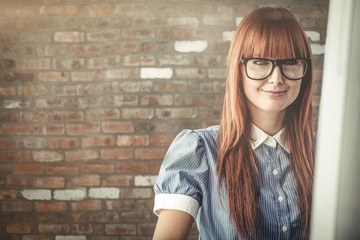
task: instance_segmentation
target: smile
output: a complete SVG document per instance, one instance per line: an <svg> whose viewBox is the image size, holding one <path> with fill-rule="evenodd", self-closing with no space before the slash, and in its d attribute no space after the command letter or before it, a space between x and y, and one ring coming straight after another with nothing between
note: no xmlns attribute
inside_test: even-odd
<svg viewBox="0 0 360 240"><path fill-rule="evenodd" d="M279 97L283 96L286 92L286 90L281 91L269 90L261 90L264 92L269 95L273 97Z"/></svg>

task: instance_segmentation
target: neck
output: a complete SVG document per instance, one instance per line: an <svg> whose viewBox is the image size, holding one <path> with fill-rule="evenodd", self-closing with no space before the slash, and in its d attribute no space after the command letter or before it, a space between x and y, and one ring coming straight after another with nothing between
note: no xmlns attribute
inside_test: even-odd
<svg viewBox="0 0 360 240"><path fill-rule="evenodd" d="M277 112L255 111L257 112L251 111L252 122L259 128L271 136L275 135L278 132L283 128L283 123L285 116L285 111Z"/></svg>

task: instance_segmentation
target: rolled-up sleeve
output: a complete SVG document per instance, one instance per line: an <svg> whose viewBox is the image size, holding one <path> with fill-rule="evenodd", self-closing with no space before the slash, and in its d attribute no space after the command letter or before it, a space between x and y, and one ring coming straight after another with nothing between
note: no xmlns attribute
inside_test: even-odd
<svg viewBox="0 0 360 240"><path fill-rule="evenodd" d="M203 140L195 131L189 130L184 130L178 134L169 148L162 163L158 177L154 186L155 196L154 213L158 214L161 209L170 209L183 211L189 213L195 220L202 201L203 191L208 179L208 165Z"/></svg>

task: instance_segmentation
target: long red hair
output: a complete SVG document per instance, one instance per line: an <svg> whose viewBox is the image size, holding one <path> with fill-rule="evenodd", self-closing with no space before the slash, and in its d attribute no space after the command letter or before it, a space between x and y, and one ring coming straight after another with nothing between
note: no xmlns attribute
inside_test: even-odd
<svg viewBox="0 0 360 240"><path fill-rule="evenodd" d="M242 87L242 77L239 68L239 59L248 57L287 58L301 57L306 58L311 58L311 49L307 38L298 20L288 9L264 7L255 10L243 19L236 31L230 46L227 62L227 71L226 88L219 137L219 152L217 166L219 188L225 185L230 212L230 216L236 226L238 234L243 237L254 235L260 231L261 221L261 216L257 202L259 183L259 171L251 145L251 116L247 104L247 100ZM300 93L295 101L287 108L284 121L284 139L288 144L291 150L290 155L292 167L297 183L298 206L299 206L304 239L309 238L309 232L314 159L314 148L312 106L311 100L312 86L312 66L309 66L307 73L302 80Z"/></svg>

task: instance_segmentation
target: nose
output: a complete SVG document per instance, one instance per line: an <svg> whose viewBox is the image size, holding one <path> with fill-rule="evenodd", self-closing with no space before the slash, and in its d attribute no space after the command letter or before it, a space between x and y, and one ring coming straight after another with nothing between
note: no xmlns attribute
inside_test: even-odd
<svg viewBox="0 0 360 240"><path fill-rule="evenodd" d="M277 84L275 85L279 84L283 84L283 76L282 74L279 66L276 66L273 71L271 75L270 74L268 81L270 82L268 83Z"/></svg>

